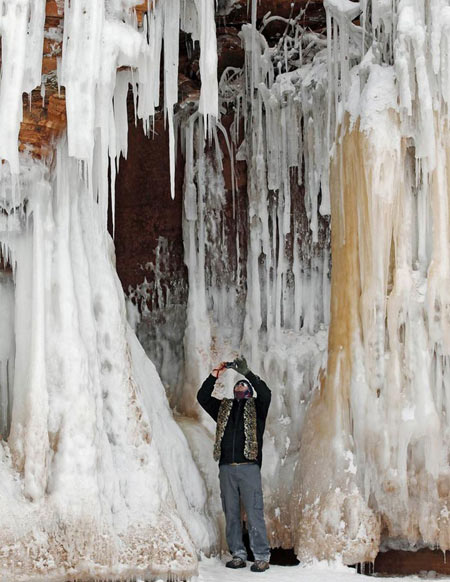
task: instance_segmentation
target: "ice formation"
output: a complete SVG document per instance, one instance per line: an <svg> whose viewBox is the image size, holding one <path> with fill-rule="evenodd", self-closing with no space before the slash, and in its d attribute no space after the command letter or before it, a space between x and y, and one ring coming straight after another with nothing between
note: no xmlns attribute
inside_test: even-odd
<svg viewBox="0 0 450 582"><path fill-rule="evenodd" d="M59 83L66 88L67 130L47 164L18 153L18 135L22 112L22 93L40 85L45 1L12 0L0 3L0 30L2 37L2 73L0 89L0 157L0 258L13 270L1 272L0 287L0 481L0 578L33 580L98 579L129 579L135 576L189 577L197 572L197 553L215 548L218 533L205 508L207 492L183 434L173 419L161 380L127 323L125 300L115 269L114 248L106 228L110 169L113 201L115 173L120 155L127 154L127 93L131 82L147 130L159 99L159 56L164 36L166 107L170 128L178 76L176 64L169 62L178 52L179 13L165 2L151 2L142 27L138 28L132 0L93 1L75 0L65 3L64 41ZM203 42L202 49L211 51L215 38L212 2L181 2L182 25ZM204 55L200 65L205 94L201 109L208 125L217 113L215 57Z"/></svg>
<svg viewBox="0 0 450 582"><path fill-rule="evenodd" d="M12 394L14 379L14 355L15 349L14 326L14 287L11 274L6 272L0 272L0 316L2 323L2 333L0 337L0 435L8 434L11 414Z"/></svg>

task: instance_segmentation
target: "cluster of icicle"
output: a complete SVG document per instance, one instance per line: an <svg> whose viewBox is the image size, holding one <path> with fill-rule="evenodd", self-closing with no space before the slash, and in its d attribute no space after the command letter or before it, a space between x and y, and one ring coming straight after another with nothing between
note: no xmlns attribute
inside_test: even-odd
<svg viewBox="0 0 450 582"><path fill-rule="evenodd" d="M325 38L305 31L300 24L303 13L291 19L281 19L287 31L278 44L270 48L256 21L257 2L252 3L252 24L244 25L240 34L245 53L245 68L224 70L219 89L222 110L235 113L229 132L218 121L211 132L211 144L204 143L204 121L196 114L180 124L185 161L183 237L189 281L189 293L184 343L185 357L184 380L174 399L178 410L192 416L196 411L196 391L216 362L232 359L239 353L246 354L251 368L266 380L274 394L267 425L263 469L266 514L270 539L273 546L293 547L297 525L292 521L291 497L305 412L314 388L318 386L320 370L325 367L330 286L329 269L328 188L327 118L323 113L327 106L327 47ZM234 187L235 164L243 159L247 166L247 193L242 197ZM218 393L231 395L231 386L238 377L229 370L219 384ZM226 190L222 152L219 142L231 160L231 192ZM213 483L215 468L202 461L206 483ZM186 430L194 450L199 447L194 428L187 425ZM205 416L202 421L213 435L214 426ZM263 20L262 28L277 18L269 17Z"/></svg>
<svg viewBox="0 0 450 582"><path fill-rule="evenodd" d="M0 428L0 578L9 580L130 579L137 576L188 577L197 572L197 551L210 551L217 542L217 531L205 512L207 492L183 435L173 419L159 376L127 324L124 295L115 270L113 245L106 229L109 166L112 191L119 155L126 155L127 137L126 100L130 81L133 87L138 115L144 119L147 131L159 102L160 52L164 38L165 107L171 133L171 155L173 161L173 111L177 98L179 24L202 43L200 65L203 85L200 109L206 124L217 111L214 0L167 0L151 3L139 29L131 0L73 0L65 2L63 51L57 77L66 90L68 132L57 146L52 168L18 153L18 134L22 112L22 93L39 86L46 0L9 0L0 2L0 31L2 38L2 63L0 93L0 155L3 159L0 176L0 252L11 264L14 287L0 279L0 359Z"/></svg>
<svg viewBox="0 0 450 582"><path fill-rule="evenodd" d="M136 14L132 8L138 3L133 0L105 0L98 2L83 0L72 2L64 2L64 31L62 60L58 72L58 81L65 89L67 114L67 138L69 155L85 162L87 176L104 209L108 202L108 165L111 161L111 181L112 189L120 155L127 155L127 124L126 103L129 83L134 87L137 117L143 120L146 133L150 132L153 117L160 104L160 63L162 51L164 60L164 108L169 123L172 194L175 161L174 108L178 100L179 27L190 34L193 41L199 41L202 48L199 62L202 85L199 110L209 124L218 114L217 86L217 57L214 12L214 2L210 0L149 0L142 27L138 30ZM22 93L29 93L41 84L42 52L44 36L45 0L1 0L0 32L2 39L2 77L0 87L0 119L2 130L0 137L0 157L9 162L12 172L17 174L20 170L17 141L22 113Z"/></svg>

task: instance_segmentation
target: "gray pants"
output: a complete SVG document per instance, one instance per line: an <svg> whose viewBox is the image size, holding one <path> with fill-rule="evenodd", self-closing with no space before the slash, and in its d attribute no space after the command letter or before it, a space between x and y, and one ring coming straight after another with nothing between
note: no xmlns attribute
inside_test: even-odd
<svg viewBox="0 0 450 582"><path fill-rule="evenodd" d="M263 500L260 469L257 464L244 464L242 465L221 465L219 471L220 484L222 504L226 519L226 536L229 549L233 557L239 557L246 561L247 553L243 542L240 504L241 499L247 514L250 545L256 560L270 561L270 548L268 542L264 517Z"/></svg>

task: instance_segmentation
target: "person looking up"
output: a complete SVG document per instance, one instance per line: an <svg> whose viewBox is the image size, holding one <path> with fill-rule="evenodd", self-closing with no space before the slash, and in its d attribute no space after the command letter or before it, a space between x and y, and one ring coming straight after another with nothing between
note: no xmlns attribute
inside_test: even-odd
<svg viewBox="0 0 450 582"><path fill-rule="evenodd" d="M250 371L244 357L240 356L232 362L222 362L217 366L203 383L197 395L197 400L203 408L216 422L216 434L214 448L214 459L219 462L219 475L222 504L226 520L226 538L232 558L225 566L233 569L246 567L247 553L243 542L240 504L242 500L247 516L250 544L255 560L250 569L254 572L263 572L269 568L270 552L265 523L261 480L262 448L266 419L271 400L271 392L266 383ZM216 381L229 367L246 377L236 383L233 390L234 398L220 400L212 396Z"/></svg>

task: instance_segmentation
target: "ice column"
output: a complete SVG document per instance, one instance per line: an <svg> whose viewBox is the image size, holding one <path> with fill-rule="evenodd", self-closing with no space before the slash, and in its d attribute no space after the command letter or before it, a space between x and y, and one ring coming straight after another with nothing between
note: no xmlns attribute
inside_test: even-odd
<svg viewBox="0 0 450 582"><path fill-rule="evenodd" d="M46 576L69 569L79 578L94 575L100 579L118 576L193 575L196 571L196 548L212 549L217 533L205 516L206 492L181 431L174 422L159 376L127 326L123 293L113 263L112 241L101 227L101 216L87 184L79 174L76 160L69 157L63 144L58 151L55 178L48 175L46 167L35 162L22 169L20 191L28 201L22 230L7 237L15 270L15 338L16 350L13 413L8 444L1 442L0 453L9 459L2 464L2 482L13 482L11 491L0 497L2 569L33 579L44 572Z"/></svg>
<svg viewBox="0 0 450 582"><path fill-rule="evenodd" d="M197 113L190 117L183 131L186 158L184 191L183 234L185 250L185 262L188 269L189 289L186 326L184 339L185 369L184 387L179 396L179 407L190 415L199 413L196 395L201 383L210 372L218 357L228 360L232 359L233 350L240 339L240 325L242 314L234 270L230 268L234 261L231 256L229 227L225 225L225 214L226 196L222 164L222 154L217 142L217 127L210 128L217 147L205 147L203 118Z"/></svg>
<svg viewBox="0 0 450 582"><path fill-rule="evenodd" d="M300 556L330 557L340 553L346 562L371 561L379 548L381 531L383 547L415 548L418 543L447 550L450 546L447 408L450 347L448 318L449 308L449 162L448 79L449 8L446 3L402 0L394 3L360 3L362 29L351 21L357 16L355 3L327 1L330 43L339 50L329 51L329 76L333 89L330 117L337 119L331 177L333 271L327 375L309 410L301 443L302 465L296 473L298 518L296 548ZM348 70L352 58L357 62Z"/></svg>

